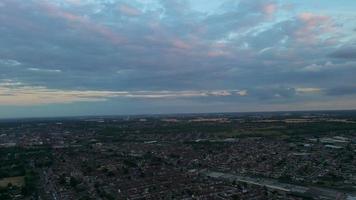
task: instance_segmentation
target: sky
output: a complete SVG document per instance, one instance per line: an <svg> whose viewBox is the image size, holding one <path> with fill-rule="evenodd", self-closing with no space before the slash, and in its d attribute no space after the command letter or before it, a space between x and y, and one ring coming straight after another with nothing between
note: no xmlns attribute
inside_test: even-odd
<svg viewBox="0 0 356 200"><path fill-rule="evenodd" d="M356 109L356 1L346 0L331 1L321 0L116 0L0 0L0 118L59 116L150 114L174 113L271 111Z"/></svg>

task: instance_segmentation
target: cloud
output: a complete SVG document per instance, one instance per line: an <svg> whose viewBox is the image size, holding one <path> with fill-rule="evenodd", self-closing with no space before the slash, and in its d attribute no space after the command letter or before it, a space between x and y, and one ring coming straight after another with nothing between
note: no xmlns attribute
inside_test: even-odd
<svg viewBox="0 0 356 200"><path fill-rule="evenodd" d="M63 0L66 2L70 4L78 6L82 4L82 0Z"/></svg>
<svg viewBox="0 0 356 200"><path fill-rule="evenodd" d="M119 12L125 15L132 16L138 16L142 14L140 10L134 7L127 4L120 4L118 7Z"/></svg>
<svg viewBox="0 0 356 200"><path fill-rule="evenodd" d="M334 52L329 55L329 56L333 58L344 59L356 59L356 45L352 46L345 46L338 49Z"/></svg>
<svg viewBox="0 0 356 200"><path fill-rule="evenodd" d="M5 66L18 66L22 64L19 62L20 61L9 59L0 59L0 65Z"/></svg>
<svg viewBox="0 0 356 200"><path fill-rule="evenodd" d="M309 65L303 68L304 71L312 72L316 72L320 71L324 68L323 65L314 64L310 64L312 65Z"/></svg>
<svg viewBox="0 0 356 200"><path fill-rule="evenodd" d="M248 95L248 91L246 90L240 90L242 91L238 91L237 94L241 96L247 96Z"/></svg>
<svg viewBox="0 0 356 200"><path fill-rule="evenodd" d="M116 44L124 41L124 38L106 26L96 22L92 20L88 17L84 15L78 15L78 14L67 11L66 11L60 7L52 3L45 1L40 1L42 2L37 5L41 8L42 11L46 12L49 16L61 18L67 21L68 25L73 27L71 28L77 28L77 25L85 30L98 34L106 38L110 41Z"/></svg>
<svg viewBox="0 0 356 200"><path fill-rule="evenodd" d="M318 93L322 92L323 89L319 88L297 88L295 89L297 93L301 94L310 93Z"/></svg>
<svg viewBox="0 0 356 200"><path fill-rule="evenodd" d="M276 13L278 8L278 5L274 3L270 3L263 5L263 12L267 14L268 15L272 15Z"/></svg>
<svg viewBox="0 0 356 200"><path fill-rule="evenodd" d="M245 90L238 91L234 90L206 90L196 91L192 90L180 91L115 91L93 90L70 90L52 89L42 86L33 86L25 84L21 82L15 82L12 80L3 80L0 84L0 96L3 96L0 100L0 105L28 105L51 104L65 103L82 102L86 102L105 101L111 98L123 98L148 99L187 98L210 97L220 97L233 96L235 93L241 96L246 96L247 94Z"/></svg>
<svg viewBox="0 0 356 200"><path fill-rule="evenodd" d="M325 93L330 88L342 87L345 82L351 85L356 85L355 75L354 48L355 38L351 29L355 27L345 17L353 14L344 12L342 8L326 8L323 12L312 6L305 10L304 2L286 6L283 2L272 0L227 0L200 4L189 0L154 0L150 1L134 0L107 1L91 0L27 0L2 0L0 10L0 56L0 80L9 79L25 85L13 85L11 94L24 94L22 89L26 86L29 91L35 90L31 97L53 94L72 102L96 99L121 102L124 98L149 98L153 101L166 98L178 98L191 103L189 100L219 103L230 103L250 102L256 105L262 105L266 102L289 103L293 101L303 102L312 98L320 100L334 97ZM80 93L85 91L94 92L95 98L73 96L72 92ZM36 102L55 102L49 97L32 100ZM109 92L100 95L95 92ZM320 93L316 88L323 88ZM119 95L115 93L127 91Z"/></svg>
<svg viewBox="0 0 356 200"><path fill-rule="evenodd" d="M351 62L353 61L341 63L336 62L326 61L325 63L317 64L314 63L302 68L301 67L301 71L308 72L318 73L322 72L331 71L329 72L335 71L339 71L351 69L355 67L356 62Z"/></svg>
<svg viewBox="0 0 356 200"><path fill-rule="evenodd" d="M250 95L254 96L260 100L266 100L264 101L271 100L277 99L275 100L282 99L291 99L295 97L296 93L296 89L292 87L272 87L268 88L257 88L253 90L250 89L249 91Z"/></svg>
<svg viewBox="0 0 356 200"><path fill-rule="evenodd" d="M318 42L319 36L325 34L332 32L335 30L335 25L331 17L326 15L322 15L309 12L299 13L298 18L301 23L301 25L298 30L294 33L296 37L299 41L304 42L311 44L319 43Z"/></svg>
<svg viewBox="0 0 356 200"><path fill-rule="evenodd" d="M172 45L176 48L181 49L190 49L191 47L189 44L179 39L175 39L172 41Z"/></svg>
<svg viewBox="0 0 356 200"><path fill-rule="evenodd" d="M231 92L224 90L220 91L214 91L207 94L210 94L214 96L230 96L233 94Z"/></svg>
<svg viewBox="0 0 356 200"><path fill-rule="evenodd" d="M27 70L36 72L40 72L53 73L60 73L63 72L59 69L48 69L34 68L27 68Z"/></svg>
<svg viewBox="0 0 356 200"><path fill-rule="evenodd" d="M16 82L12 80L3 80L3 82L0 82L0 87L4 87L8 88L21 86L25 85L21 82Z"/></svg>
<svg viewBox="0 0 356 200"><path fill-rule="evenodd" d="M326 91L326 94L332 96L338 96L351 95L355 95L356 93L356 86L341 86L337 87L331 88Z"/></svg>

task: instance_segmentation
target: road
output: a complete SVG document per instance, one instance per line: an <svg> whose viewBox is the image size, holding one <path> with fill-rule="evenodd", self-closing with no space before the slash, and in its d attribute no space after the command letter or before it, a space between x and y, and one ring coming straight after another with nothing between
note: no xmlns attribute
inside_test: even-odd
<svg viewBox="0 0 356 200"><path fill-rule="evenodd" d="M52 172L49 170L43 169L42 172L42 180L44 184L44 192L45 192L51 196L49 197L53 200L60 200L60 199L55 186L51 179L50 175L47 174Z"/></svg>
<svg viewBox="0 0 356 200"><path fill-rule="evenodd" d="M215 171L201 170L200 174L213 178L223 180L235 181L242 182L247 184L256 185L263 187L267 187L268 189L280 191L292 194L310 197L318 199L341 200L353 200L356 198L354 194L350 194L326 188L316 187L309 187L292 184L288 184L279 182L278 180L262 178L258 178L243 176L235 174L218 172Z"/></svg>

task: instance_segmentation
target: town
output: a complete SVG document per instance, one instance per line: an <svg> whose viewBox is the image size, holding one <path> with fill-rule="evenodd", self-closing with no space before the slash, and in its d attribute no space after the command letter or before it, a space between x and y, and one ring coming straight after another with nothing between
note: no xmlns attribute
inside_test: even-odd
<svg viewBox="0 0 356 200"><path fill-rule="evenodd" d="M191 199L338 199L356 199L356 112L334 112L297 112L285 113L205 114L93 117L4 120L0 122L0 199L47 199L51 200L78 199Z"/></svg>

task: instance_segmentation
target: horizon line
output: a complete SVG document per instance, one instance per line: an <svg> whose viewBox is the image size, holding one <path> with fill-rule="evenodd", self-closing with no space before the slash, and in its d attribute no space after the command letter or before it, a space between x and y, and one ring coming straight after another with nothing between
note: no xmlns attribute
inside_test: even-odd
<svg viewBox="0 0 356 200"><path fill-rule="evenodd" d="M56 116L50 116L28 117L14 117L8 118L0 117L0 122L7 121L13 121L17 120L19 121L23 120L50 119L57 119L61 118L62 119L79 118L102 117L100 118L121 117L130 117L149 116L153 116L174 115L204 115L225 114L244 114L265 113L286 113L290 112L294 113L303 112L356 112L356 109L326 109L328 110L322 109L319 110L317 109L313 110L296 110L264 111L247 111L219 112L193 112L195 113L190 112L170 113L144 113L138 114L140 113L134 114L115 114L93 115L78 115Z"/></svg>

